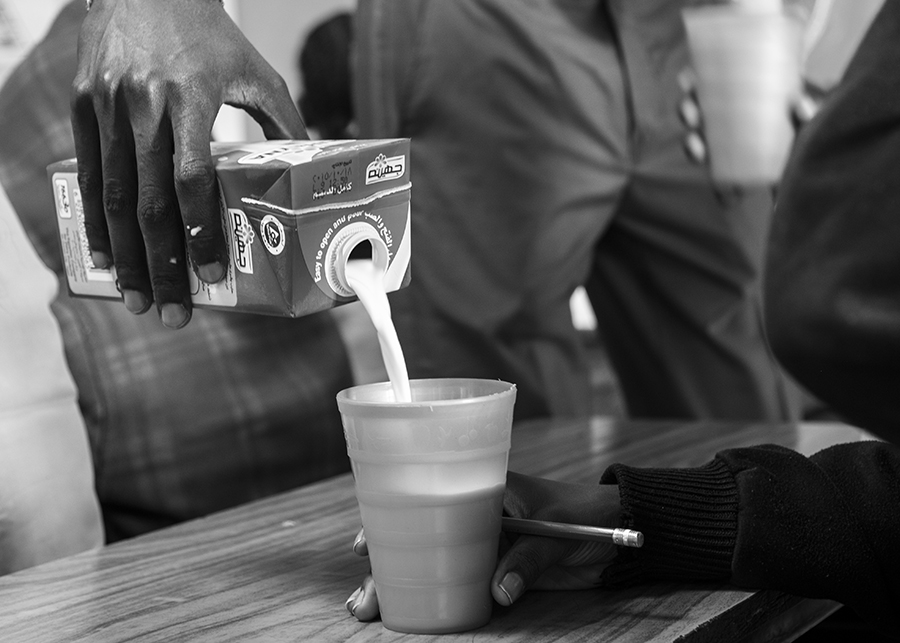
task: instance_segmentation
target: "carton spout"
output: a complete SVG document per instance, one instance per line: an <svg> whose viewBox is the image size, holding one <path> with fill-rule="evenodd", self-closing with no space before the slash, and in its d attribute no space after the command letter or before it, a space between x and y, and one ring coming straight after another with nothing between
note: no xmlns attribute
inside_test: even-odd
<svg viewBox="0 0 900 643"><path fill-rule="evenodd" d="M347 263L355 258L357 253L362 249L374 265L378 273L383 275L388 271L389 253L387 246L372 226L361 223L353 223L344 227L331 243L325 257L326 267L326 277L330 285L336 293L348 297L355 296L355 292L348 282L346 272Z"/></svg>

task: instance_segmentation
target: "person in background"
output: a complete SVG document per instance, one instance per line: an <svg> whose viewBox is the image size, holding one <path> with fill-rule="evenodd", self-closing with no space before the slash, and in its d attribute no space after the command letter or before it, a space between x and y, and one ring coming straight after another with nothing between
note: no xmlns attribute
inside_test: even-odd
<svg viewBox="0 0 900 643"><path fill-rule="evenodd" d="M592 408L583 343L572 323L569 302L575 287L586 285L631 416L789 420L800 417L800 395L772 358L762 330L759 279L772 202L769 190L722 191L711 182L708 171L685 161L677 109L678 75L688 62L678 1L644 4L587 0L561 4L542 0L513 4L488 0L449 2L369 0L358 4L355 23L354 110L361 137L411 137L414 168L412 286L390 297L411 377L466 375L503 378L519 385L518 419L546 415L582 415ZM85 18L72 108L79 172L91 246L103 266L114 256L126 308L141 313L154 299L164 324L178 328L190 319L183 229L199 225L205 233L188 239L188 258L205 282L220 279L224 248L216 211L207 139L215 114L222 102L247 108L263 125L267 136L304 137L303 126L276 79L215 0L103 0L95 2ZM150 47L121 47L116 44L146 39Z"/></svg>
<svg viewBox="0 0 900 643"><path fill-rule="evenodd" d="M353 15L348 12L341 12L319 23L308 33L301 46L297 61L297 67L301 77L303 89L298 102L298 108L307 128L316 132L319 139L352 139L357 137L351 88L351 56L353 37Z"/></svg>
<svg viewBox="0 0 900 643"><path fill-rule="evenodd" d="M722 190L712 182L708 168L690 163L683 151L683 126L678 117L679 75L690 65L680 10L691 3L675 1L649 3L464 0L449 3L426 0L362 0L357 7L354 87L360 133L363 137L411 137L415 178L412 196L413 284L392 296L393 315L412 377L467 376L497 377L518 383L517 418L546 415L584 415L589 409L584 346L571 321L569 301L576 286L586 287L630 416L793 420L801 414L801 395L772 358L764 336L759 286L772 205L770 189Z"/></svg>
<svg viewBox="0 0 900 643"><path fill-rule="evenodd" d="M725 450L701 468L655 469L613 464L602 474L599 485L572 485L510 473L504 510L512 516L641 530L646 538L641 550L546 538L520 536L500 560L491 586L494 597L502 606L515 602L528 589L614 588L652 581L729 581L739 587L778 590L801 596L834 599L855 611L866 622L861 631L869 640L900 637L900 558L896 554L900 533L900 294L900 185L892 177L900 159L900 53L895 45L900 37L900 4L886 2L841 82L801 131L781 184L766 263L765 304L767 329L776 355L801 382L846 418L881 438L834 446L808 457L774 445ZM370 576L346 603L349 610L362 621L378 617L377 595ZM365 542L359 538L353 548L364 554Z"/></svg>
<svg viewBox="0 0 900 643"><path fill-rule="evenodd" d="M148 316L136 316L115 302L70 297L64 284L52 304L68 366L77 389L79 409L89 436L96 491L103 512L106 540L112 542L350 470L334 395L353 381L344 345L331 315L319 314L293 319L198 310L191 326L175 334ZM83 1L66 5L45 37L11 75L0 93L0 180L25 231L43 263L64 281L52 192L45 168L51 163L75 155L68 97L76 70L76 44L85 13ZM3 360L4 370L16 366ZM15 374L4 373L2 382Z"/></svg>

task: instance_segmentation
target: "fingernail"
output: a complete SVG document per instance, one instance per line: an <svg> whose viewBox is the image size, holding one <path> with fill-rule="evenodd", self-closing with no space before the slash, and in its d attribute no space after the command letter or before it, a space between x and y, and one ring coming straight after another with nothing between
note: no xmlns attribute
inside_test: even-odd
<svg viewBox="0 0 900 643"><path fill-rule="evenodd" d="M105 253L98 251L91 251L91 259L93 264L95 268L101 269L105 269L109 267L111 262L110 257Z"/></svg>
<svg viewBox="0 0 900 643"><path fill-rule="evenodd" d="M698 105L692 101L688 100L680 102L679 109L679 114L682 120L687 126L695 128L700 126L701 117Z"/></svg>
<svg viewBox="0 0 900 643"><path fill-rule="evenodd" d="M361 543L363 536L363 532L359 532L354 540L352 548L355 553L359 554L359 547Z"/></svg>
<svg viewBox="0 0 900 643"><path fill-rule="evenodd" d="M146 296L140 291L128 290L123 290L122 293L125 306L128 311L134 314L141 314L147 311L150 305L150 302Z"/></svg>
<svg viewBox="0 0 900 643"><path fill-rule="evenodd" d="M207 283L216 283L224 277L225 272L225 268L222 264L216 263L210 263L198 266L197 271L198 277L203 281Z"/></svg>
<svg viewBox="0 0 900 643"><path fill-rule="evenodd" d="M162 305L160 312L162 324L170 329L178 329L184 326L189 320L190 316L185 308L179 304L171 303Z"/></svg>
<svg viewBox="0 0 900 643"><path fill-rule="evenodd" d="M509 600L510 605L516 601L524 590L524 582L520 576L513 572L508 572L500 582L499 587Z"/></svg>
<svg viewBox="0 0 900 643"><path fill-rule="evenodd" d="M818 106L812 98L808 96L803 96L796 105L795 114L800 123L803 124L811 120L816 114Z"/></svg>
<svg viewBox="0 0 900 643"><path fill-rule="evenodd" d="M695 133L691 133L685 138L684 142L686 151L690 158L695 161L698 162L704 161L706 156L706 147L702 139Z"/></svg>
<svg viewBox="0 0 900 643"><path fill-rule="evenodd" d="M361 599L360 598L362 594L362 586L355 591L351 595L347 600L345 606L351 614L355 616L355 612Z"/></svg>

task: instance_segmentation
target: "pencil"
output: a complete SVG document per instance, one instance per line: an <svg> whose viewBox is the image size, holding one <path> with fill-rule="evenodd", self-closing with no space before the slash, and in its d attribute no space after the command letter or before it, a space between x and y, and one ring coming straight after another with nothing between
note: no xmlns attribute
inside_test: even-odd
<svg viewBox="0 0 900 643"><path fill-rule="evenodd" d="M628 529L617 528L613 529L547 521L535 520L507 517L502 517L502 529L508 532L533 535L594 541L611 540L616 545L639 548L643 545L643 536L641 532Z"/></svg>

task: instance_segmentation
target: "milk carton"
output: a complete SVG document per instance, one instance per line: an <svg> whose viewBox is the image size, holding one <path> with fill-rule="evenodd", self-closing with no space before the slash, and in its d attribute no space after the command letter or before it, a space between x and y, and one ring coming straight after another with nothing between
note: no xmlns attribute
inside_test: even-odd
<svg viewBox="0 0 900 643"><path fill-rule="evenodd" d="M347 286L343 270L350 255L364 250L384 273L385 290L391 292L410 283L410 175L408 139L347 141L270 141L254 143L212 143L212 151L220 189L221 216L228 247L228 267L223 281L209 286L190 273L193 303L195 307L297 317L357 299ZM73 296L121 299L111 270L94 267L85 235L83 209L77 182L75 158L49 165L48 172L55 198L57 218L68 288Z"/></svg>

